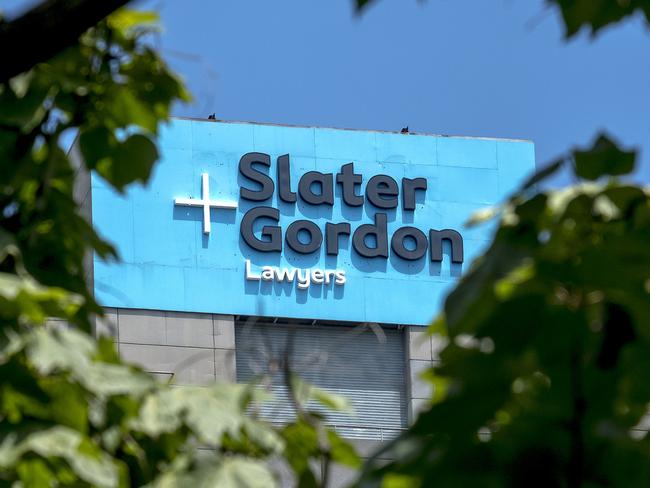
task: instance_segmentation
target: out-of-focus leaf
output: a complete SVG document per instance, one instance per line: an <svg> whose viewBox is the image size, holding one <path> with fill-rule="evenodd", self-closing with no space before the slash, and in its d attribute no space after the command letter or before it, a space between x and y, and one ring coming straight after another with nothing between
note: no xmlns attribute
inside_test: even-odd
<svg viewBox="0 0 650 488"><path fill-rule="evenodd" d="M22 323L44 323L48 316L71 317L79 308L83 302L82 297L65 291L59 288L49 287L44 287L28 276L20 277L6 273L0 273L0 316L5 318L16 317Z"/></svg>
<svg viewBox="0 0 650 488"><path fill-rule="evenodd" d="M299 486L317 486L316 478L310 464L310 459L316 457L320 451L318 443L318 435L312 426L301 420L289 425L282 429L282 434L285 444L284 457L296 474L299 479Z"/></svg>
<svg viewBox="0 0 650 488"><path fill-rule="evenodd" d="M411 476L403 474L392 473L388 473L382 481L381 488L418 488L420 485L418 478Z"/></svg>
<svg viewBox="0 0 650 488"><path fill-rule="evenodd" d="M149 176L154 163L158 158L158 152L156 147L150 138L141 134L135 134L130 136L122 143L120 143L110 155L110 158L105 158L98 162L97 169L98 173L119 190L123 190L126 185L134 181L146 182ZM129 164L122 164L127 160Z"/></svg>
<svg viewBox="0 0 650 488"><path fill-rule="evenodd" d="M473 227L484 223L496 217L499 213L500 209L496 207L489 207L477 211L473 213L465 224L466 227Z"/></svg>
<svg viewBox="0 0 650 488"><path fill-rule="evenodd" d="M349 399L343 395L339 395L331 393L316 387L312 387L311 392L311 397L322 405L335 411L354 413L354 408Z"/></svg>
<svg viewBox="0 0 650 488"><path fill-rule="evenodd" d="M282 441L269 426L253 420L246 415L244 399L250 396L249 386L243 385L224 385L212 387L190 387L166 389L148 397L142 406L139 417L134 421L133 426L151 435L156 436L176 430L184 423L190 426L198 436L200 441L211 446L220 446L225 433L236 439L243 433L253 437L258 444L271 451L276 451L282 448ZM219 415L205 415L206 411L219 412Z"/></svg>
<svg viewBox="0 0 650 488"><path fill-rule="evenodd" d="M109 457L87 443L79 433L71 429L60 427L54 427L49 429L29 434L20 440L14 435L5 436L0 445L0 468L5 469L9 468L27 453L33 453L45 458L59 458L65 461L74 471L77 476L91 485L110 488L118 486L118 469Z"/></svg>
<svg viewBox="0 0 650 488"><path fill-rule="evenodd" d="M557 6L560 10L565 26L565 36L569 38L575 35L584 27L589 27L593 36L602 29L637 13L644 14L646 22L650 21L650 4L645 0L627 0L623 1L603 0L546 0L549 4Z"/></svg>
<svg viewBox="0 0 650 488"><path fill-rule="evenodd" d="M166 474L148 486L154 488L199 487L250 488L264 488L278 486L269 468L263 463L258 460L241 458L226 458L219 461L205 460L200 461L196 469L190 472L184 471L180 473L171 472Z"/></svg>
<svg viewBox="0 0 650 488"><path fill-rule="evenodd" d="M376 0L352 0L355 2L355 6L358 12L362 11L365 8L375 1Z"/></svg>
<svg viewBox="0 0 650 488"><path fill-rule="evenodd" d="M532 188L535 188L538 184L542 182L557 172L562 166L566 162L565 158L560 158L556 160L545 166L541 169L536 171L522 186L522 191L526 191Z"/></svg>
<svg viewBox="0 0 650 488"><path fill-rule="evenodd" d="M600 485L644 487L648 482L648 444L638 441L649 437L634 430L643 424L650 398L650 388L642 375L650 366L650 278L646 264L650 259L650 191L611 179L631 169L632 154L621 151L602 138L596 148L614 165L580 159L581 177L602 180L539 193L531 186L520 191L502 207L500 226L489 249L474 265L445 300L445 313L433 327L446 326L450 341L440 354L440 363L425 375L436 385L431 400L412 426L367 464L358 486L380 487L390 478L415 486L520 486L533 481L541 486ZM565 469L582 455L580 472Z"/></svg>
<svg viewBox="0 0 650 488"><path fill-rule="evenodd" d="M11 89L17 98L21 98L24 97L28 90L32 79L34 75L34 71L29 71L16 76L9 80L9 85Z"/></svg>
<svg viewBox="0 0 650 488"><path fill-rule="evenodd" d="M157 13L152 11L142 11L123 8L116 11L107 18L108 25L124 34L128 34L130 30L136 28L149 27L158 23L159 17Z"/></svg>
<svg viewBox="0 0 650 488"><path fill-rule="evenodd" d="M343 412L353 413L354 409L348 398L328 392L304 381L299 376L295 375L292 379L293 385L293 389L298 401L303 405L307 405L312 400L313 400L330 409Z"/></svg>
<svg viewBox="0 0 650 488"><path fill-rule="evenodd" d="M150 133L156 133L158 122L158 116L152 109L152 107L140 100L129 86L120 86L114 88L110 95L111 102L106 111L106 116L111 118L118 128L138 126Z"/></svg>
<svg viewBox="0 0 650 488"><path fill-rule="evenodd" d="M78 138L79 143L79 147L84 158L85 164L92 169L96 168L98 164L106 160L111 160L113 151L118 143L116 138L111 130L103 126L95 126L81 131Z"/></svg>
<svg viewBox="0 0 650 488"><path fill-rule="evenodd" d="M46 375L55 370L67 370L76 369L85 370L90 363L92 354L95 346L91 338L74 330L67 329L53 330L40 329L27 336L26 344L28 357L40 374Z"/></svg>
<svg viewBox="0 0 650 488"><path fill-rule="evenodd" d="M25 132L29 131L36 125L43 121L46 113L44 103L48 95L49 89L40 85L32 83L24 94L20 89L19 92L23 95L19 97L11 90L4 90L0 95L0 123L17 127Z"/></svg>
<svg viewBox="0 0 650 488"><path fill-rule="evenodd" d="M595 180L605 175L618 176L627 174L633 171L636 157L636 150L626 151L620 149L607 135L601 134L591 148L585 151L577 150L574 153L574 157L576 174L581 177L590 180Z"/></svg>
<svg viewBox="0 0 650 488"><path fill-rule="evenodd" d="M349 442L342 438L334 431L328 431L328 440L330 444L330 448L333 461L346 466L357 468L361 466L361 459L355 450Z"/></svg>

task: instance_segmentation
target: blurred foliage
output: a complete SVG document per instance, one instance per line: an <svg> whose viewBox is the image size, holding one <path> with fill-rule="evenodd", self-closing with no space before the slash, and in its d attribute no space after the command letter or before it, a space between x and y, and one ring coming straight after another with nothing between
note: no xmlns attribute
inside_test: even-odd
<svg viewBox="0 0 650 488"><path fill-rule="evenodd" d="M445 302L444 313L429 329L430 334L442 335L446 345L435 368L425 373L434 390L429 403L411 427L366 464L357 486L374 487L484 486L489 487L650 487L650 272L650 190L618 179L634 170L636 151L621 149L607 134L600 134L589 148L576 148L537 172L502 206L475 215L470 226L495 217L500 223L489 249L474 264ZM580 0L550 0L546 3L559 8L568 38L587 26L593 34L636 13L650 20L650 1ZM542 190L540 184L563 168L575 174L577 184L561 190ZM360 9L369 2L357 2Z"/></svg>
<svg viewBox="0 0 650 488"><path fill-rule="evenodd" d="M88 169L95 170L119 190L132 181L146 181L157 156L154 140L160 122L166 120L173 101L190 99L183 86L141 38L148 31L141 14L123 10L83 35L77 46L64 50L49 62L41 64L0 86L0 228L0 272L11 273L21 278L28 277L45 286L58 287L78 295L78 307L62 315L49 309L49 315L60 316L89 331L89 312L100 312L88 291L84 275L83 258L91 250L105 258L115 257L115 250L100 238L79 211L73 197L75 174L80 170L64 151L62 138L74 131L79 134L79 145Z"/></svg>
<svg viewBox="0 0 650 488"><path fill-rule="evenodd" d="M576 35L584 27L590 30L592 35L596 35L601 29L635 15L640 15L644 18L646 23L650 23L650 0L545 0L546 6L558 9L564 25L566 39ZM377 0L353 0L356 11L361 12L370 5L377 2ZM441 0L429 0L433 3Z"/></svg>
<svg viewBox="0 0 650 488"><path fill-rule="evenodd" d="M565 34L567 38L571 37L576 34L584 27L590 29L592 35L596 34L603 28L637 14L643 16L646 23L650 23L650 1L646 0L547 0L548 5L559 7L565 27Z"/></svg>
<svg viewBox="0 0 650 488"><path fill-rule="evenodd" d="M270 460L286 465L303 486L322 486L324 479L311 468L325 459L358 466L359 460L348 444L325 427L320 418L304 409L295 424L279 429L246 414L250 403L259 400L259 390L239 384L176 388L158 383L147 373L121 362L111 340L91 337L93 321L103 313L88 288L83 258L95 253L105 259L117 259L116 251L95 232L79 204L85 200L90 169L120 192L133 182L146 182L158 157L155 140L161 123L168 120L171 104L190 100L185 88L145 40L157 27L155 14L121 9L83 34L76 45L0 85L0 486L182 486L267 487L279 483ZM334 407L338 401L315 389L306 395ZM77 143L68 154L63 146L75 135Z"/></svg>
<svg viewBox="0 0 650 488"><path fill-rule="evenodd" d="M422 486L539 486L550 487L607 486L646 487L650 478L650 380L650 225L650 190L619 182L614 176L632 170L635 152L621 150L605 135L601 135L589 150L577 149L538 173L497 211L501 223L489 249L473 266L446 300L443 316L429 330L434 334L446 331L448 344L441 354L440 366L426 374L435 387L431 405L403 436L385 449L396 461L386 466L374 460L367 466L361 486ZM537 191L537 183L567 165L587 180L562 190Z"/></svg>
<svg viewBox="0 0 650 488"><path fill-rule="evenodd" d="M0 486L270 486L279 482L272 466L285 465L301 486L323 486L328 480L314 471L314 464L358 466L360 461L351 446L324 426L322 418L305 407L312 398L330 407L345 408L344 402L291 378L297 421L279 429L246 414L248 405L260 400L258 389L241 385L175 388L157 383L145 372L120 362L110 339L95 340L90 334L94 317L102 312L88 289L82 260L92 252L106 259L117 257L114 249L96 234L81 213L75 185L92 169L120 192L133 181L146 182L158 155L154 140L173 103L188 100L189 94L145 41L157 19L149 14L122 9L81 36L78 43L0 86ZM395 461L371 460L362 471L361 486L648 486L650 451L647 429L650 398L650 328L650 207L648 191L617 180L633 168L636 153L622 150L604 134L588 149L576 149L538 173L498 210L500 225L492 245L448 298L442 318L432 327L432 333L447 331L449 346L443 351L441 366L428 374L435 388L430 407L406 433L384 449ZM638 12L648 16L648 1L548 0L560 9L570 37L586 25L593 32ZM538 191L538 183L568 164L582 182L561 191ZM63 139L75 132L85 168L63 150ZM45 325L49 317L71 325Z"/></svg>

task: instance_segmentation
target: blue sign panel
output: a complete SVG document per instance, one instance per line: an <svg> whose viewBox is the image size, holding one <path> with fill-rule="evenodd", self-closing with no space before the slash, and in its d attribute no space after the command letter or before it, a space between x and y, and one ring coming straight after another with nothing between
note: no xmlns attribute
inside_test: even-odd
<svg viewBox="0 0 650 488"><path fill-rule="evenodd" d="M427 325L437 313L451 286L489 242L493 230L489 225L466 230L464 224L472 212L503 200L534 168L534 146L528 141L485 139L175 119L159 139L161 158L147 187L133 186L124 196L115 193L95 174L92 179L93 224L119 249L121 263L94 262L95 295L103 306L311 319Z"/></svg>

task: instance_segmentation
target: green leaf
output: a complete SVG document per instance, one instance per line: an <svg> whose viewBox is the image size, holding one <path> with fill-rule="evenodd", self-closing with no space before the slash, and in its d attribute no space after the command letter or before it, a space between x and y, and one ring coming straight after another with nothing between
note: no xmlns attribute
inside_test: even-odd
<svg viewBox="0 0 650 488"><path fill-rule="evenodd" d="M522 191L528 190L532 188L534 189L537 185L544 181L557 172L565 164L566 160L564 157L556 160L547 165L541 169L536 171L522 186Z"/></svg>
<svg viewBox="0 0 650 488"><path fill-rule="evenodd" d="M42 375L50 375L56 372L69 372L71 376L88 390L99 397L114 395L140 395L153 389L155 383L152 377L125 365L105 363L95 360L97 353L97 344L92 338L77 330L66 328L60 330L38 329L29 334L23 336L25 346L28 359L35 369Z"/></svg>
<svg viewBox="0 0 650 488"><path fill-rule="evenodd" d="M128 137L124 142L119 144L112 152L109 158L103 159L97 163L97 169L98 173L119 190L123 190L125 186L134 181L146 182L151 172L153 165L158 158L158 151L152 140L146 136L141 134L135 134Z"/></svg>
<svg viewBox="0 0 650 488"><path fill-rule="evenodd" d="M347 441L341 437L334 431L331 430L327 432L328 440L330 444L330 450L333 460L338 463L353 468L359 468L361 465L361 459L352 445Z"/></svg>
<svg viewBox="0 0 650 488"><path fill-rule="evenodd" d="M342 395L333 394L308 383L298 376L294 375L291 380L293 384L293 389L299 403L306 405L312 400L317 402L324 406L333 410L342 412L353 413L354 409L348 398Z"/></svg>
<svg viewBox="0 0 650 488"><path fill-rule="evenodd" d="M5 90L0 93L0 124L4 124L14 126L20 128L23 132L27 132L43 121L46 113L44 104L50 90L49 88L32 82L26 92L23 92L24 84L19 83L18 92L21 96L17 96L13 90Z"/></svg>
<svg viewBox="0 0 650 488"><path fill-rule="evenodd" d="M591 182L539 193L534 184L504 204L501 222L490 248L465 275L445 300L445 313L434 326L439 331L444 326L450 339L436 368L426 374L434 382L433 400L408 430L367 464L359 486L378 486L391 478L408 486L521 486L535 479L542 486L567 486L574 482L576 474L565 469L584 455L578 479L581 485L644 486L650 470L647 466L648 448L634 433L646 420L650 389L642 374L650 367L650 283L646 263L650 258L650 191L614 180ZM593 152L580 151L576 159L582 176L592 179L631 171L633 155L620 150L606 138L600 138Z"/></svg>
<svg viewBox="0 0 650 488"><path fill-rule="evenodd" d="M253 420L246 415L243 409L246 405L245 401L250 395L249 387L245 385L219 385L211 387L191 387L163 389L145 399L138 417L133 423L133 427L153 436L174 432L183 425L187 425L194 431L201 442L211 446L220 446L225 434L237 439L246 434L263 448L272 451L276 451L282 448L282 442L277 434L267 425ZM207 411L220 413L217 415L206 415Z"/></svg>
<svg viewBox="0 0 650 488"><path fill-rule="evenodd" d="M65 460L79 478L94 486L105 487L116 487L118 483L118 469L111 459L89 443L79 432L63 427L54 427L30 434L19 440L16 435L10 434L4 437L0 444L0 468L7 469L20 462L20 459L27 455L36 455L46 459L59 458ZM41 476L46 475L42 471Z"/></svg>
<svg viewBox="0 0 650 488"><path fill-rule="evenodd" d="M407 475L403 474L393 473L388 473L382 481L381 488L417 488L421 485L417 477Z"/></svg>
<svg viewBox="0 0 650 488"><path fill-rule="evenodd" d="M285 442L284 456L298 477L304 480L305 485L315 486L315 478L309 460L319 455L318 435L314 428L302 420L286 426L282 429L282 436Z"/></svg>
<svg viewBox="0 0 650 488"><path fill-rule="evenodd" d="M89 169L94 169L99 164L105 161L111 161L113 152L118 143L112 131L104 126L96 126L83 129L80 131L78 140L80 149L86 165Z"/></svg>
<svg viewBox="0 0 650 488"><path fill-rule="evenodd" d="M312 387L311 392L311 397L320 404L332 410L342 412L353 414L355 409L347 396L334 394L318 388Z"/></svg>
<svg viewBox="0 0 650 488"><path fill-rule="evenodd" d="M354 0L357 12L360 12L376 0Z"/></svg>
<svg viewBox="0 0 650 488"><path fill-rule="evenodd" d="M40 374L47 375L56 370L71 370L78 369L83 371L89 366L94 349L94 344L91 338L80 332L70 329L52 330L38 329L26 336L27 355L33 365Z"/></svg>
<svg viewBox="0 0 650 488"><path fill-rule="evenodd" d="M158 23L159 19L159 15L155 12L151 11L144 11L122 8L113 13L106 19L109 26L119 31L124 35L128 35L132 29L152 26Z"/></svg>
<svg viewBox="0 0 650 488"><path fill-rule="evenodd" d="M626 151L619 148L607 135L601 134L591 148L585 151L578 150L574 151L574 157L576 174L581 177L590 180L596 180L603 176L618 176L630 173L634 169L636 157L636 150Z"/></svg>
<svg viewBox="0 0 650 488"><path fill-rule="evenodd" d="M152 134L157 132L158 118L151 106L140 100L134 91L128 86L117 86L106 96L110 96L110 102L104 115L115 123L116 128L130 128L134 126L139 127Z"/></svg>
<svg viewBox="0 0 650 488"><path fill-rule="evenodd" d="M22 324L43 324L48 316L56 316L70 318L78 311L83 302L83 298L78 295L70 293L60 288L42 286L29 276L20 277L7 273L0 273L0 316L6 320L14 317Z"/></svg>
<svg viewBox="0 0 650 488"><path fill-rule="evenodd" d="M601 0L547 0L548 3L559 7L565 26L565 36L569 38L575 35L584 27L590 28L592 36L607 26L621 21L637 13L644 13L647 22L650 18L650 6L646 0L629 0L623 1Z"/></svg>
<svg viewBox="0 0 650 488"><path fill-rule="evenodd" d="M497 207L489 207L478 210L472 213L470 217L465 224L466 227L473 227L484 223L495 218L500 213L501 209Z"/></svg>
<svg viewBox="0 0 650 488"><path fill-rule="evenodd" d="M52 472L48 467L45 461L41 459L31 459L23 461L19 464L17 470L18 476L22 482L26 487L53 486L57 482L55 473Z"/></svg>
<svg viewBox="0 0 650 488"><path fill-rule="evenodd" d="M154 488L199 487L240 488L264 488L278 486L274 477L266 464L257 460L234 457L230 458L226 457L221 460L209 458L201 460L194 470L166 473L148 486Z"/></svg>
<svg viewBox="0 0 650 488"><path fill-rule="evenodd" d="M20 74L9 80L9 85L12 90L17 98L21 98L24 97L28 90L32 79L34 75L34 72L30 70L30 71Z"/></svg>

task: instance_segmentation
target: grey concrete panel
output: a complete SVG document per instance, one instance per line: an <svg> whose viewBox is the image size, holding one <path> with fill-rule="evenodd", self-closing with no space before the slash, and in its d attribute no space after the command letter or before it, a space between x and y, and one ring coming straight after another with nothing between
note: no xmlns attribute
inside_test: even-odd
<svg viewBox="0 0 650 488"><path fill-rule="evenodd" d="M151 372L150 374L160 383L166 384L170 384L173 382L174 378L174 374L171 372Z"/></svg>
<svg viewBox="0 0 650 488"><path fill-rule="evenodd" d="M104 308L105 317L95 317L95 337L110 337L115 340L119 340L118 331L118 320L117 309L113 308Z"/></svg>
<svg viewBox="0 0 650 488"><path fill-rule="evenodd" d="M69 324L65 320L58 318L48 318L45 323L45 327L52 330L57 330L65 329L69 327Z"/></svg>
<svg viewBox="0 0 650 488"><path fill-rule="evenodd" d="M235 350L219 349L214 349L215 377L217 381L230 382L236 382Z"/></svg>
<svg viewBox="0 0 650 488"><path fill-rule="evenodd" d="M230 315L217 315L213 315L214 333L214 347L224 349L235 349L234 317Z"/></svg>
<svg viewBox="0 0 650 488"><path fill-rule="evenodd" d="M432 360L431 340L426 328L422 327L412 326L407 328L408 350L409 359L426 360Z"/></svg>
<svg viewBox="0 0 650 488"><path fill-rule="evenodd" d="M330 465L327 488L340 488L350 486L354 480L355 481L359 474L358 471L342 465L334 463Z"/></svg>
<svg viewBox="0 0 650 488"><path fill-rule="evenodd" d="M292 488L297 486L296 478L291 468L284 458L278 457L269 459L268 466L274 474L279 482L278 486L285 488Z"/></svg>
<svg viewBox="0 0 650 488"><path fill-rule="evenodd" d="M410 386L410 398L418 398L427 399L431 397L432 391L432 385L421 377L423 372L431 367L431 361L409 360Z"/></svg>
<svg viewBox="0 0 650 488"><path fill-rule="evenodd" d="M419 414L424 411L427 410L430 405L430 401L427 399L418 398L414 398L410 400L410 412L409 410L410 418L410 422L413 423L416 419Z"/></svg>
<svg viewBox="0 0 650 488"><path fill-rule="evenodd" d="M162 345L166 344L166 322L164 312L155 310L124 309L120 308L118 311L119 340L121 343L144 344L157 344Z"/></svg>
<svg viewBox="0 0 650 488"><path fill-rule="evenodd" d="M200 347L209 348L214 347L213 328L212 314L187 313L183 312L165 312L165 325L166 335L165 340L167 345Z"/></svg>
<svg viewBox="0 0 650 488"><path fill-rule="evenodd" d="M432 359L435 361L440 361L440 354L445 347L446 347L448 343L448 339L440 335L435 335L430 338L431 342L432 350Z"/></svg>
<svg viewBox="0 0 650 488"><path fill-rule="evenodd" d="M213 350L207 349L159 345L126 344L120 343L120 354L125 361L134 363L139 365L149 372L157 373L161 376L167 373L173 373L172 384L208 384L215 381L215 360Z"/></svg>
<svg viewBox="0 0 650 488"><path fill-rule="evenodd" d="M279 482L278 485L283 488L295 488L297 485L297 481L291 468L283 458L275 457L268 460L268 466L275 475ZM320 480L321 474L321 468L320 463L311 460L309 464L317 480Z"/></svg>
<svg viewBox="0 0 650 488"><path fill-rule="evenodd" d="M376 454L376 453L383 445L383 443L379 441L364 439L348 439L348 442L353 445L359 456L363 458L369 458ZM386 455L382 455L381 458L392 459Z"/></svg>

